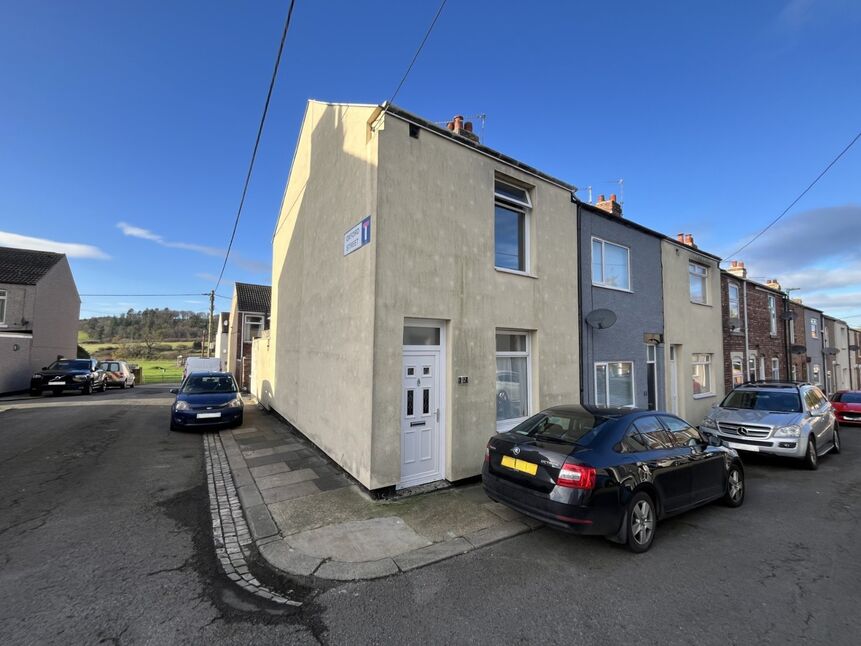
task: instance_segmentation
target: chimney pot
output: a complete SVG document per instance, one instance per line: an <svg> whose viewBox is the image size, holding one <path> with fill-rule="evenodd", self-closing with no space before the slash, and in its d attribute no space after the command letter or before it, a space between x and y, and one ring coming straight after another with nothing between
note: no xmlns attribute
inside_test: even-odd
<svg viewBox="0 0 861 646"><path fill-rule="evenodd" d="M453 120L454 124L454 128L456 132L463 129L463 123L464 117L461 115L456 115Z"/></svg>
<svg viewBox="0 0 861 646"><path fill-rule="evenodd" d="M610 199L606 200L604 195L600 195L598 201L595 206L615 216L622 217L622 206L615 200L616 195L611 195Z"/></svg>
<svg viewBox="0 0 861 646"><path fill-rule="evenodd" d="M473 132L473 123L471 122L465 122L464 127L465 130L469 132Z"/></svg>
<svg viewBox="0 0 861 646"><path fill-rule="evenodd" d="M684 243L684 233L677 233L677 241L683 243Z"/></svg>
<svg viewBox="0 0 861 646"><path fill-rule="evenodd" d="M616 194L611 194L610 199L610 201L615 202L617 201L617 197Z"/></svg>
<svg viewBox="0 0 861 646"><path fill-rule="evenodd" d="M602 202L605 201L605 197L604 194L600 194L598 197L598 202Z"/></svg>

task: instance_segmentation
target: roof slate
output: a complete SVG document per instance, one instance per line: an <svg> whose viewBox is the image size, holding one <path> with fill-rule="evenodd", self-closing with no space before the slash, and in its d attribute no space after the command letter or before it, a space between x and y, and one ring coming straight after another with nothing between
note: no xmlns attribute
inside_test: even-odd
<svg viewBox="0 0 861 646"><path fill-rule="evenodd" d="M50 269L66 255L59 253L4 247L0 247L0 283L28 285L36 285L50 270Z"/></svg>
<svg viewBox="0 0 861 646"><path fill-rule="evenodd" d="M257 312L266 314L270 314L271 300L271 287L264 285L250 284L235 282L235 290L237 301L237 310L245 312Z"/></svg>

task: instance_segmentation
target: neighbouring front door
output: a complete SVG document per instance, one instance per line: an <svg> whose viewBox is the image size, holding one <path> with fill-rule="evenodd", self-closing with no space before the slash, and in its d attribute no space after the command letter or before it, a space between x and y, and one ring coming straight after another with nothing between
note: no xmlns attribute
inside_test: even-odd
<svg viewBox="0 0 861 646"><path fill-rule="evenodd" d="M427 352L417 353L405 351L403 362L401 457L401 476L400 487L413 486L438 480L442 477L440 470L439 405L440 389L439 369L440 357L439 352Z"/></svg>
<svg viewBox="0 0 861 646"><path fill-rule="evenodd" d="M678 378L677 369L678 351L676 346L670 346L669 353L670 390L671 410L672 413L678 415L679 413L678 390Z"/></svg>

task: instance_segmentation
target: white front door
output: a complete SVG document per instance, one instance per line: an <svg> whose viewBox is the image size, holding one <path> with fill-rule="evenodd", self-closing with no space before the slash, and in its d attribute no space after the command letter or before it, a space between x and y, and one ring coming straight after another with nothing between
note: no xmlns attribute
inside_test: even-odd
<svg viewBox="0 0 861 646"><path fill-rule="evenodd" d="M439 373L440 355L439 351L404 352L403 364L401 455L401 476L399 487L413 486L441 479L440 458L440 377Z"/></svg>

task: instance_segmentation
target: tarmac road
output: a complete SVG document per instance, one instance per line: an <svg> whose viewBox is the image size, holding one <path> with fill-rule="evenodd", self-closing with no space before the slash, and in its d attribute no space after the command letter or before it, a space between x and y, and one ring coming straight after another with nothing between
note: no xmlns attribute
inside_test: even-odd
<svg viewBox="0 0 861 646"><path fill-rule="evenodd" d="M636 556L602 539L575 537L544 529L419 570L383 580L307 589L298 583L291 592L306 602L300 611L272 607L244 593L217 572L213 551L200 435L167 431L168 396L164 387L140 387L130 391L0 401L0 407L22 405L0 413L0 644L88 643L262 643L403 644L540 642L549 643L653 644L858 643L861 621L857 608L861 592L861 543L857 540L861 510L861 429L844 428L842 455L823 457L819 471L806 472L780 460L747 458L747 503L737 511L713 505L661 523L652 551Z"/></svg>

